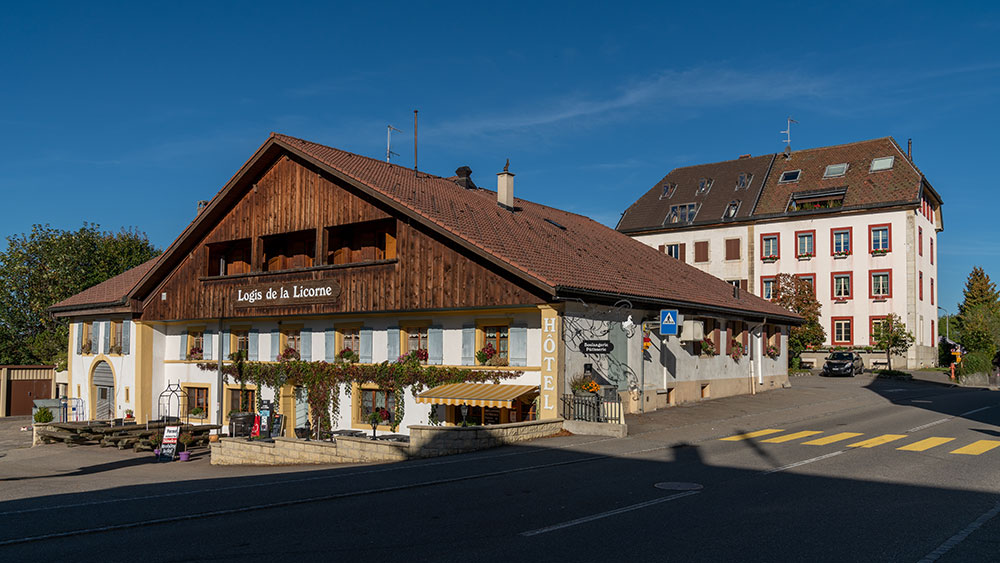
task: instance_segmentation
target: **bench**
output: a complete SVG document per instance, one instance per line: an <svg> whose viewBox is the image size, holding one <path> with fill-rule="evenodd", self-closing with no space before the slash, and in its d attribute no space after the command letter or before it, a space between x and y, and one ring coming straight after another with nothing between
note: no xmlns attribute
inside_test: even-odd
<svg viewBox="0 0 1000 563"><path fill-rule="evenodd" d="M887 368L888 364L887 360L873 360L872 363L872 368L873 370L877 368Z"/></svg>
<svg viewBox="0 0 1000 563"><path fill-rule="evenodd" d="M816 360L812 359L800 358L800 367L806 369L813 369L815 366L815 361Z"/></svg>

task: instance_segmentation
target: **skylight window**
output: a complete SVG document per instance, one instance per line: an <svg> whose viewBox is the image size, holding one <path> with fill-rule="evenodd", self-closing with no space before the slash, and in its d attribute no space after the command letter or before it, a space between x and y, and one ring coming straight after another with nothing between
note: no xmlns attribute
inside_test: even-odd
<svg viewBox="0 0 1000 563"><path fill-rule="evenodd" d="M891 169L894 163L894 156L889 156L887 157L882 157L873 159L871 163L870 172L873 172Z"/></svg>
<svg viewBox="0 0 1000 563"><path fill-rule="evenodd" d="M668 183L663 186L661 194L659 199L667 199L671 198L674 194L676 190L677 186L675 183Z"/></svg>
<svg viewBox="0 0 1000 563"><path fill-rule="evenodd" d="M828 165L825 170L823 179L844 176L848 168L848 163L842 163L836 164Z"/></svg>
<svg viewBox="0 0 1000 563"><path fill-rule="evenodd" d="M698 211L698 205L694 203L671 206L670 210L663 224L672 223L689 223L693 221Z"/></svg>
<svg viewBox="0 0 1000 563"><path fill-rule="evenodd" d="M789 171L786 171L781 174L779 181L779 183L786 183L795 182L799 180L801 174L801 170L793 170Z"/></svg>
<svg viewBox="0 0 1000 563"><path fill-rule="evenodd" d="M566 227L555 221L549 218L545 218L544 220L562 230L566 230Z"/></svg>
<svg viewBox="0 0 1000 563"><path fill-rule="evenodd" d="M753 177L752 173L741 173L738 178L738 181L735 190L748 189Z"/></svg>
<svg viewBox="0 0 1000 563"><path fill-rule="evenodd" d="M712 187L713 181L711 178L703 178L699 180L698 188L696 194L696 195L700 195L707 194Z"/></svg>
<svg viewBox="0 0 1000 563"><path fill-rule="evenodd" d="M741 200L732 200L727 206L722 219L731 219L735 217L738 211L741 204Z"/></svg>

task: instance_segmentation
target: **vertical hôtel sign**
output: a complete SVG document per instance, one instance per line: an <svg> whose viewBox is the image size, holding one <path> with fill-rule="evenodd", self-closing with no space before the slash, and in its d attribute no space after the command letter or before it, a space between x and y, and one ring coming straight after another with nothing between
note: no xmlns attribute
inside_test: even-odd
<svg viewBox="0 0 1000 563"><path fill-rule="evenodd" d="M311 280L273 284L253 284L237 287L232 295L235 308L285 306L292 305L328 303L337 301L341 293L340 285L336 281L328 280Z"/></svg>
<svg viewBox="0 0 1000 563"><path fill-rule="evenodd" d="M559 399L559 391L561 387L560 375L561 365L561 320L558 310L544 305L541 309L541 323L542 327L541 342L541 358L540 419L546 419L557 418L559 415L557 407Z"/></svg>

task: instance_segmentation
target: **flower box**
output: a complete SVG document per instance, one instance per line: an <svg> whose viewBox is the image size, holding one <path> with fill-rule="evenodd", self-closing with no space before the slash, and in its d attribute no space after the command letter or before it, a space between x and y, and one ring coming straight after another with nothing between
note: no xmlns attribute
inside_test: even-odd
<svg viewBox="0 0 1000 563"><path fill-rule="evenodd" d="M762 260L765 263L770 263L775 262L779 259L778 258L777 256L766 256L768 257L763 257Z"/></svg>
<svg viewBox="0 0 1000 563"><path fill-rule="evenodd" d="M872 250L871 253L872 256L882 256L888 254L889 252L888 250L880 249L878 250Z"/></svg>

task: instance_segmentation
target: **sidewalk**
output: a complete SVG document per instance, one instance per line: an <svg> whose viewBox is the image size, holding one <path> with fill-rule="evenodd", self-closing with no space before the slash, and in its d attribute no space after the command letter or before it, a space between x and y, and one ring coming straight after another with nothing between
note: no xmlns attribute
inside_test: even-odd
<svg viewBox="0 0 1000 563"><path fill-rule="evenodd" d="M0 458L8 451L13 449L30 447L32 440L32 431L27 431L23 432L19 429L24 426L32 426L32 416L24 416L4 417L0 419Z"/></svg>

